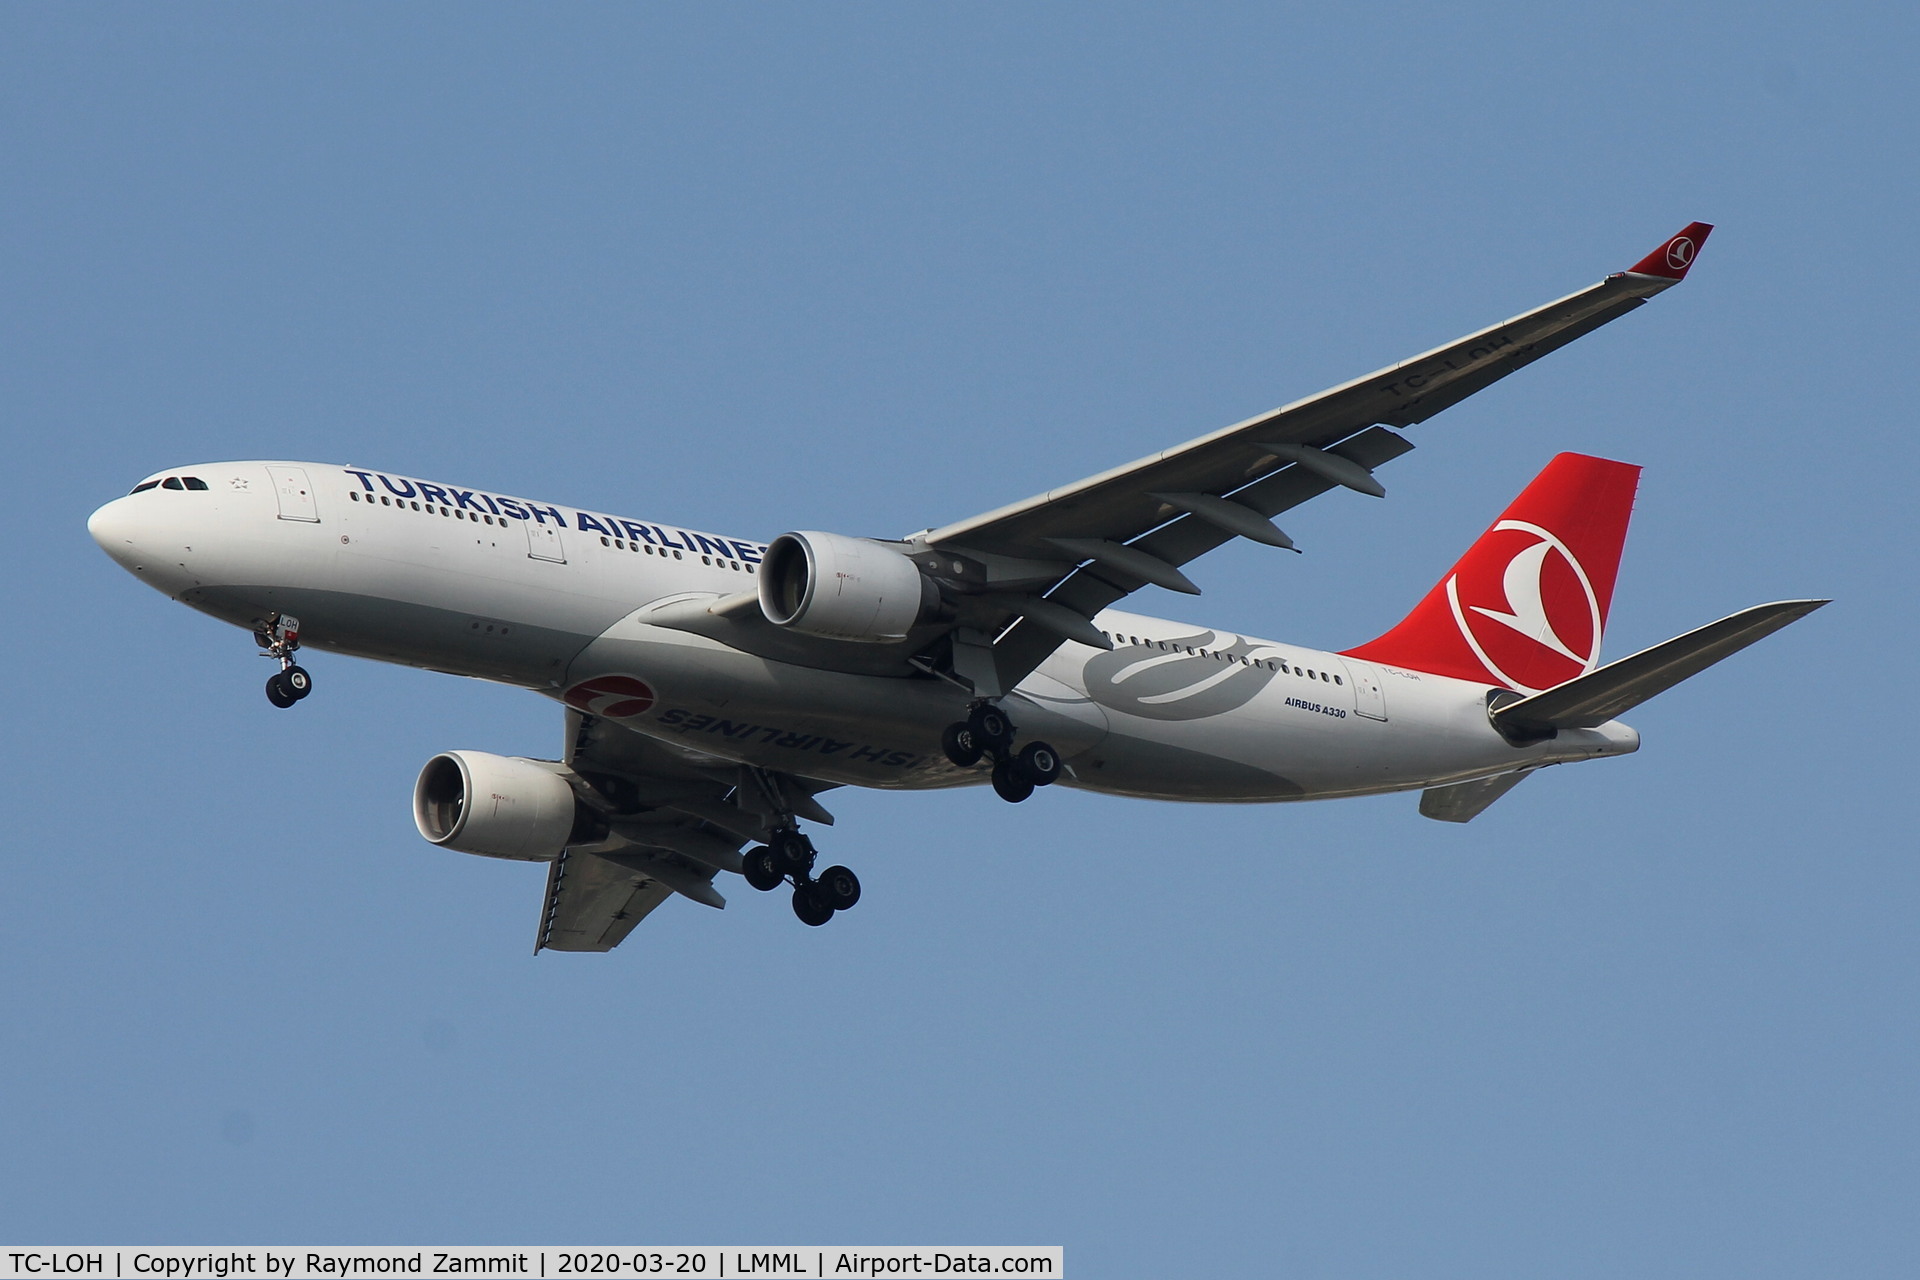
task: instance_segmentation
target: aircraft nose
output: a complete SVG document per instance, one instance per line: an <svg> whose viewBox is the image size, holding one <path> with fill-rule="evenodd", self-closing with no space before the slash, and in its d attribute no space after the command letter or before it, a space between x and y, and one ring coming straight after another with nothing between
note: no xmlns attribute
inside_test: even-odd
<svg viewBox="0 0 1920 1280"><path fill-rule="evenodd" d="M135 540L137 520L129 508L129 499L122 497L105 504L92 513L87 522L88 532L97 544L111 557L124 566L132 568L139 554Z"/></svg>

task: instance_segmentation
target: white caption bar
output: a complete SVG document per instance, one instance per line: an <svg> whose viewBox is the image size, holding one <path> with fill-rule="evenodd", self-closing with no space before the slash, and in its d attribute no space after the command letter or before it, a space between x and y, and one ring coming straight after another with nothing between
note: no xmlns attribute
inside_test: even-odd
<svg viewBox="0 0 1920 1280"><path fill-rule="evenodd" d="M275 1246L235 1248L183 1247L0 1247L0 1280L237 1280L378 1280L383 1277L525 1277L534 1280L637 1280L654 1277L697 1277L703 1280L767 1277L839 1278L962 1276L1040 1277L1055 1280L1064 1276L1063 1247L962 1246L702 1247L446 1247L360 1248Z"/></svg>

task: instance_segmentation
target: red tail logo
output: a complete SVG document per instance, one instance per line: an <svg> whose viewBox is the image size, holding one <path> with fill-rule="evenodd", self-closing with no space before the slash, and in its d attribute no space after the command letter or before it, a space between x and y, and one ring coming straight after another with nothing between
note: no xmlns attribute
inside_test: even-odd
<svg viewBox="0 0 1920 1280"><path fill-rule="evenodd" d="M1552 687L1596 668L1639 471L1635 466L1573 454L1556 457L1402 623L1377 640L1348 652L1358 658L1532 692Z"/></svg>

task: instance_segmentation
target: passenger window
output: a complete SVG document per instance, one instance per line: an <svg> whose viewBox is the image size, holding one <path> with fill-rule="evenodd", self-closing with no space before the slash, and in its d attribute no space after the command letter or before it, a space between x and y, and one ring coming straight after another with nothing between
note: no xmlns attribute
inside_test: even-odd
<svg viewBox="0 0 1920 1280"><path fill-rule="evenodd" d="M166 489L175 490L182 490L184 486L178 477L167 477L163 482L162 487Z"/></svg>
<svg viewBox="0 0 1920 1280"><path fill-rule="evenodd" d="M382 505L391 505L389 498L385 495L382 495L380 500Z"/></svg>
<svg viewBox="0 0 1920 1280"><path fill-rule="evenodd" d="M355 491L350 491L350 500L359 501L360 496L359 492Z"/></svg>
<svg viewBox="0 0 1920 1280"><path fill-rule="evenodd" d="M1336 675L1333 682L1337 685L1343 685L1344 681L1340 676Z"/></svg>
<svg viewBox="0 0 1920 1280"><path fill-rule="evenodd" d="M609 539L602 535L600 538L603 547L611 545Z"/></svg>
<svg viewBox="0 0 1920 1280"><path fill-rule="evenodd" d="M147 481L135 486L131 493L138 493L153 489L159 486L160 481Z"/></svg>
<svg viewBox="0 0 1920 1280"><path fill-rule="evenodd" d="M188 476L183 479L186 490L201 491L206 491L208 488L207 484L200 478Z"/></svg>

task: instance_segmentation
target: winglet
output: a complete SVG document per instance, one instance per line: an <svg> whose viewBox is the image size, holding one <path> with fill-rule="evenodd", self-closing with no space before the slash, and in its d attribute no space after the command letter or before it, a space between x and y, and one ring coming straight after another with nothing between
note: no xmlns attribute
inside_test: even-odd
<svg viewBox="0 0 1920 1280"><path fill-rule="evenodd" d="M1649 275L1677 281L1684 279L1700 248L1713 228L1711 223L1693 222L1628 270L1630 274Z"/></svg>

